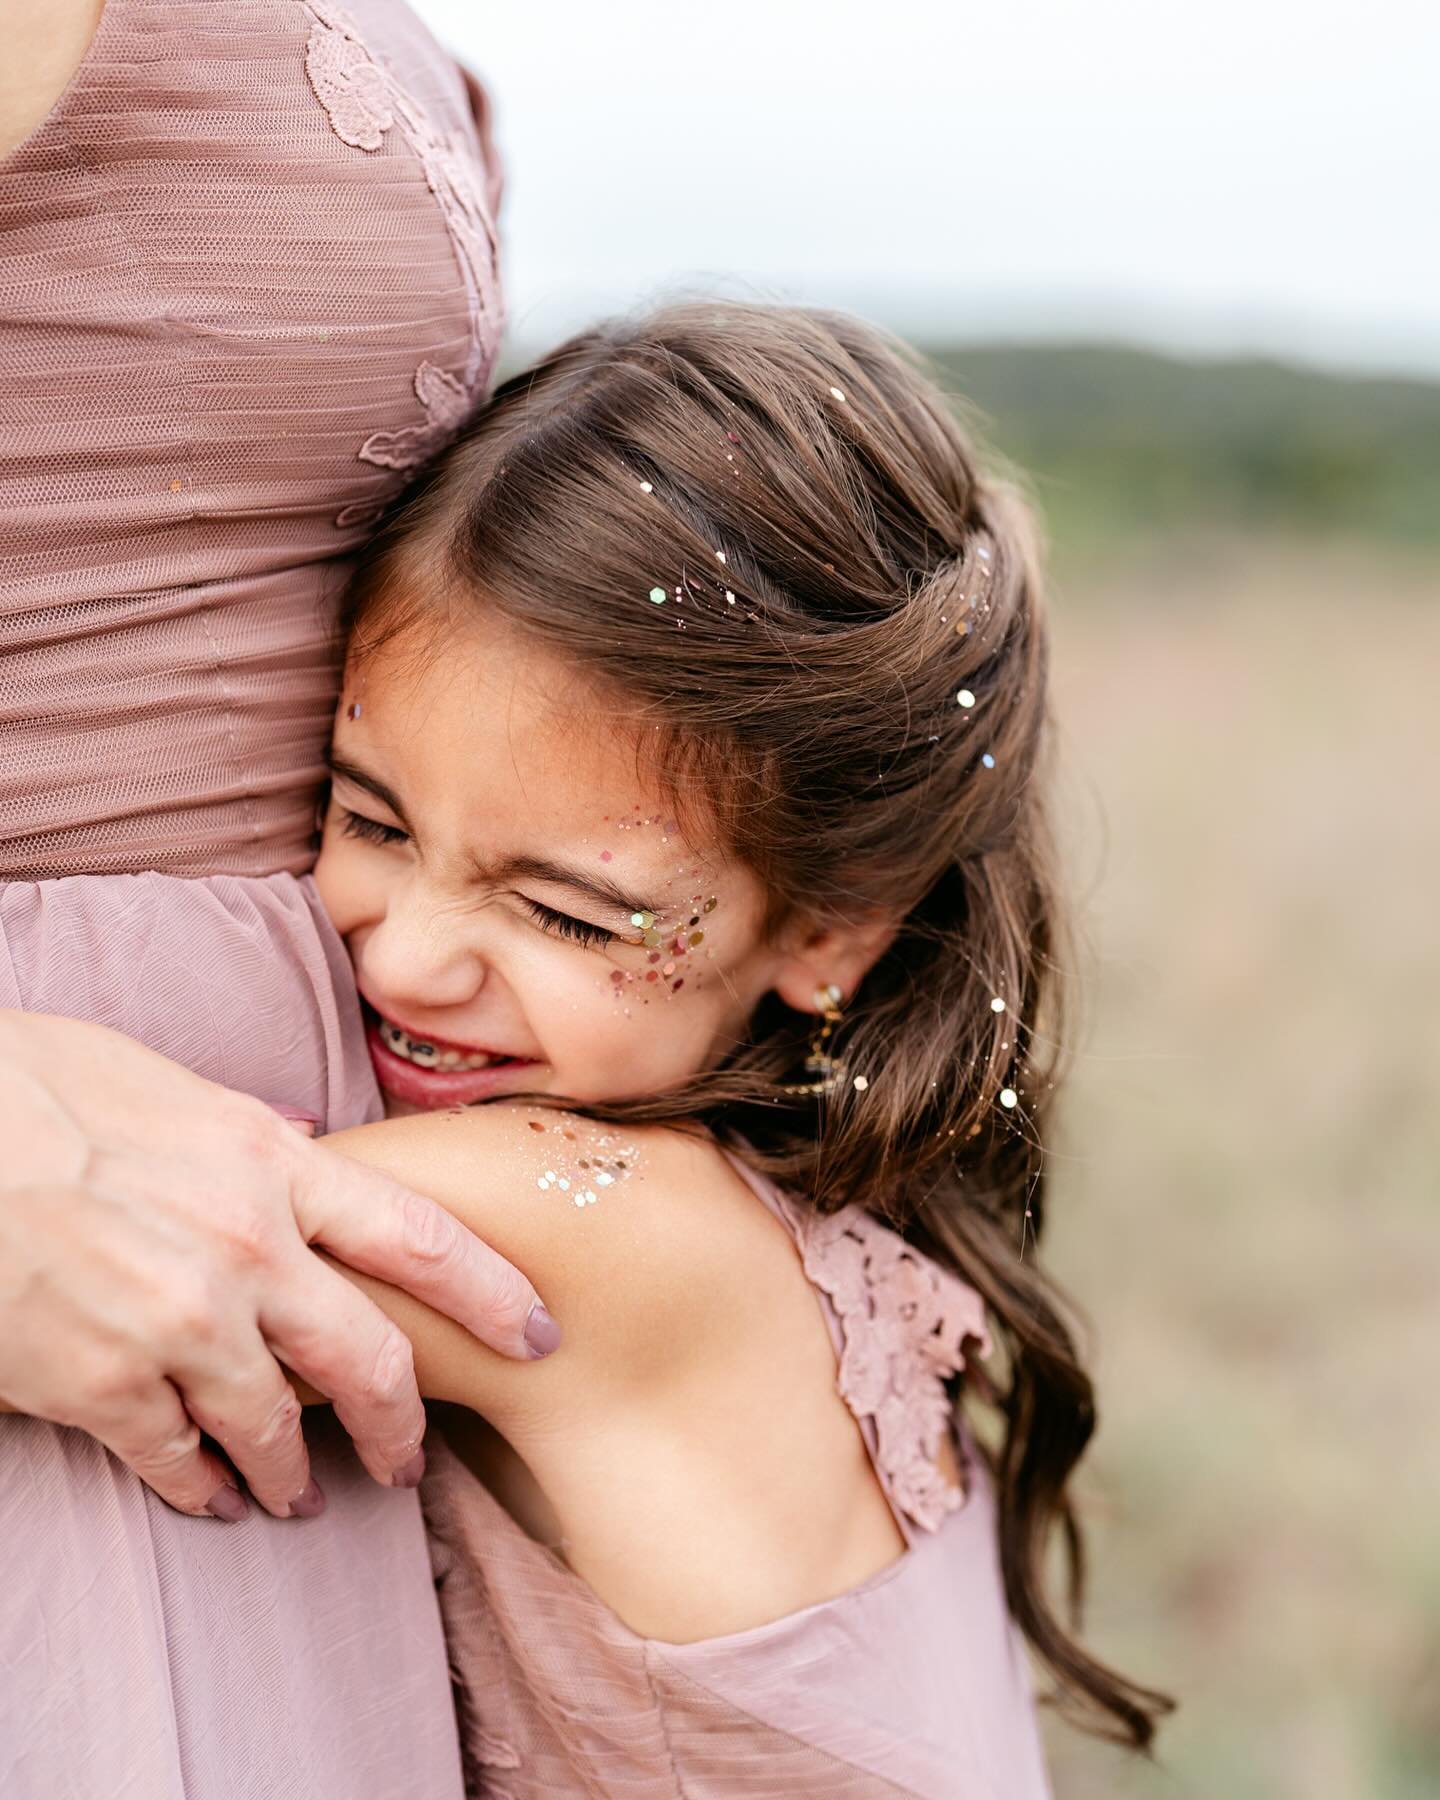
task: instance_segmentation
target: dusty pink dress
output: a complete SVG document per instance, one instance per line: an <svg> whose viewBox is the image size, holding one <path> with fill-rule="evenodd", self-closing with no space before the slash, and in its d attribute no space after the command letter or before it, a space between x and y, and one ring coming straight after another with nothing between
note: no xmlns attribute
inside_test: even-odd
<svg viewBox="0 0 1440 1800"><path fill-rule="evenodd" d="M348 557L380 505L448 435L485 386L500 331L493 222L497 194L474 89L399 0L108 0L97 37L72 84L39 130L0 166L0 1006L81 1014L119 1027L217 1080L313 1111L331 1128L377 1114L346 960L305 879L337 667L331 620ZM330 1512L315 1524L194 1522L170 1512L88 1438L35 1421L4 1419L0 1425L0 1787L5 1800L362 1800L457 1797L462 1782L444 1649L416 1496L372 1485L334 1431L315 1447Z"/></svg>
<svg viewBox="0 0 1440 1800"><path fill-rule="evenodd" d="M794 1238L832 1335L839 1379L908 1548L901 1559L853 1591L757 1628L686 1645L643 1638L627 1628L551 1551L527 1536L452 1452L437 1444L422 1491L434 1541L442 1607L459 1685L468 1792L492 1800L555 1800L601 1795L611 1800L876 1800L889 1795L931 1800L1047 1800L1049 1793L1020 1635L1007 1613L998 1559L994 1495L986 1469L967 1434L957 1440L965 1476L964 1493L945 1486L933 1459L952 1416L943 1381L989 1347L981 1297L859 1209L821 1219L736 1161L738 1171Z"/></svg>

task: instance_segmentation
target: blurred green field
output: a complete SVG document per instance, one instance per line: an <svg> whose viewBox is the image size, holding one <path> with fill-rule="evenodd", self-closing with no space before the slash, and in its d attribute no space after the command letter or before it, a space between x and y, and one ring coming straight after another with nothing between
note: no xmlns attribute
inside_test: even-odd
<svg viewBox="0 0 1440 1800"><path fill-rule="evenodd" d="M1384 543L1228 533L1123 543L1058 581L1056 694L1065 760L1063 820L1089 940L1081 968L1081 1044L1055 1159L1046 1260L1085 1310L1099 1383L1102 1427L1078 1487L1094 1550L1089 1640L1121 1668L1180 1696L1153 1769L1057 1727L1048 1730L1058 1800L1165 1795L1221 1800L1433 1800L1440 1792L1440 1047L1440 935L1432 883L1440 883L1440 556Z"/></svg>
<svg viewBox="0 0 1440 1800"><path fill-rule="evenodd" d="M1440 386L1350 380L1262 365L1190 365L1123 350L1043 348L944 351L945 374L980 410L999 449L1026 469L1054 539L1057 709L1064 757L1062 820L1085 929L1077 1058L1056 1144L1046 1261L1083 1309L1100 1395L1101 1427L1077 1488L1093 1551L1089 1642L1122 1669L1180 1698L1152 1766L1046 1722L1058 1800L1436 1800L1440 1780L1440 905Z"/></svg>
<svg viewBox="0 0 1440 1800"><path fill-rule="evenodd" d="M1058 1800L1435 1800L1440 1791L1440 906L1440 386L1343 378L1263 364L1187 364L1121 348L986 348L942 350L936 359L1001 451L1025 470L1053 537L1064 831L1085 927L1078 1053L1056 1147L1046 1260L1086 1314L1102 1423L1077 1489L1093 1545L1089 1642L1122 1669L1179 1697L1153 1766L1046 1723Z"/></svg>

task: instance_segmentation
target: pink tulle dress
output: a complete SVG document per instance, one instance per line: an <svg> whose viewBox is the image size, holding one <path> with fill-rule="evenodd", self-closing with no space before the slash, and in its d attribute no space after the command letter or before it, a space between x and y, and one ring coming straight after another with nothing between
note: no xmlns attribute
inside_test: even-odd
<svg viewBox="0 0 1440 1800"><path fill-rule="evenodd" d="M852 1410L907 1547L898 1561L855 1589L780 1620L719 1638L673 1645L630 1631L550 1550L528 1536L457 1457L438 1443L422 1490L459 1694L468 1792L492 1800L601 1796L616 1800L792 1800L877 1800L886 1795L935 1800L1046 1800L1049 1795L1022 1641L1007 1612L998 1560L994 1494L986 1468L967 1433L956 1439L965 1485L951 1489L936 1470L935 1453L953 1418L944 1383L990 1347L980 1296L858 1208L824 1218L798 1205L736 1159L735 1168L794 1239L836 1348L839 1389Z"/></svg>
<svg viewBox="0 0 1440 1800"><path fill-rule="evenodd" d="M315 800L338 675L333 613L351 554L378 511L484 392L501 330L493 221L498 194L478 90L396 0L107 0L94 45L48 119L0 167L0 1006L83 1015L126 1031L215 1080L315 1113L328 1129L379 1115L348 963L309 886ZM37 1421L0 1418L0 1794L7 1800L455 1800L463 1786L446 1658L417 1496L373 1485L333 1428L310 1428L329 1511L319 1522L224 1525L173 1514L87 1437Z"/></svg>

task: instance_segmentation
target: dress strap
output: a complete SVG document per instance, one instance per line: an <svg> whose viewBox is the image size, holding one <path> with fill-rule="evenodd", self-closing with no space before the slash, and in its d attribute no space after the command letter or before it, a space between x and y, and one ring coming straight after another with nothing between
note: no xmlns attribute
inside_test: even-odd
<svg viewBox="0 0 1440 1800"><path fill-rule="evenodd" d="M839 1392L860 1424L873 1464L908 1542L916 1526L932 1533L965 1502L965 1491L950 1484L936 1462L943 1443L954 1427L954 1412L945 1382L965 1368L968 1359L988 1356L992 1346L980 1293L906 1242L895 1231L857 1205L825 1216L794 1200L728 1150L731 1166L795 1239L806 1274L816 1289L837 1351Z"/></svg>

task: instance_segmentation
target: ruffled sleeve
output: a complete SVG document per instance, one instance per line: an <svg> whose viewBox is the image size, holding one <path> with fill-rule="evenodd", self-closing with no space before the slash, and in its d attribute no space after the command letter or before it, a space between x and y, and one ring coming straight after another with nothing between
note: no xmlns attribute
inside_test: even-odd
<svg viewBox="0 0 1440 1800"><path fill-rule="evenodd" d="M830 1298L844 1335L838 1375L839 1391L857 1418L874 1426L877 1464L897 1507L918 1526L933 1532L963 1503L963 1491L947 1482L935 1462L953 1417L945 1382L964 1368L968 1357L985 1357L992 1350L982 1299L974 1289L918 1251L858 1206L827 1216L807 1212L796 1223L805 1274Z"/></svg>

